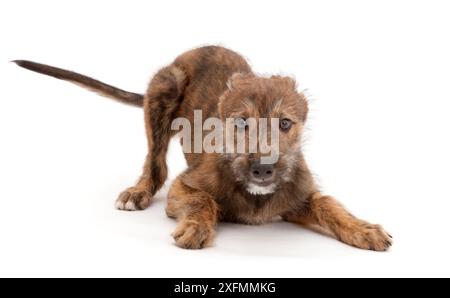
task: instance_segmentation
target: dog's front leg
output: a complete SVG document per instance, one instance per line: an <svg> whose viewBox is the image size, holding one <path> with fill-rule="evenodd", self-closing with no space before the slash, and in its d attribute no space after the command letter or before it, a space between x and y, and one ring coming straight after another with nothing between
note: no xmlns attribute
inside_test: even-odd
<svg viewBox="0 0 450 298"><path fill-rule="evenodd" d="M178 226L172 235L174 238L177 246L189 249L201 249L211 244L215 233L214 229L218 219L219 208L213 197L207 193L200 190L193 189L183 184L178 177L171 187L168 197L168 204L166 210L168 216L179 220Z"/></svg>
<svg viewBox="0 0 450 298"><path fill-rule="evenodd" d="M345 243L359 248L380 251L386 251L392 244L392 237L379 225L374 225L355 217L351 214L336 200L332 197L323 195L317 192L312 195L307 201L306 208L301 211L288 213L282 217L287 221L307 225L318 225L334 234L337 239Z"/></svg>

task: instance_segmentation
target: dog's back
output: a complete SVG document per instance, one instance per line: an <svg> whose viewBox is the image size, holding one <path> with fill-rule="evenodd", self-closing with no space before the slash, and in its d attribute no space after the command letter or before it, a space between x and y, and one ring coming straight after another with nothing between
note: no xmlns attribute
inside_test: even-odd
<svg viewBox="0 0 450 298"><path fill-rule="evenodd" d="M234 73L251 73L250 67L244 58L235 52L225 48L216 46L206 46L189 51L181 55L175 60L174 65L184 71L186 74L188 82L184 94L183 101L177 114L178 117L185 117L193 121L193 112L195 109L203 111L204 118L208 117L217 116L217 105L220 97L227 87L227 82Z"/></svg>

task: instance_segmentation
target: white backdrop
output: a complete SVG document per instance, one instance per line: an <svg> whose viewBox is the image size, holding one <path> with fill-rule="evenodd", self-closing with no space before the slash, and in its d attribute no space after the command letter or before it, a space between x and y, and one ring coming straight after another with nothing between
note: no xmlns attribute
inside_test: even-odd
<svg viewBox="0 0 450 298"><path fill-rule="evenodd" d="M0 276L79 276L220 277L381 276L449 276L449 179L450 75L449 4L444 1L269 1L29 1L7 0L0 4ZM133 213L117 212L112 206L119 192L133 183L138 176L145 156L146 144L141 110L116 103L67 83L24 70L7 61L15 59L28 59L76 70L130 91L144 92L152 74L185 50L205 44L221 44L243 53L259 73L278 73L295 76L301 88L309 88L311 95L311 110L305 149L308 161L324 192L336 196L355 214L370 221L383 224L394 237L394 246L387 254L359 250L290 224L277 222L260 226L220 224L214 247L199 251L182 250L175 246L170 235L176 223L164 215L166 191L158 192L149 210ZM179 145L175 142L168 157L170 176L175 177L185 166Z"/></svg>

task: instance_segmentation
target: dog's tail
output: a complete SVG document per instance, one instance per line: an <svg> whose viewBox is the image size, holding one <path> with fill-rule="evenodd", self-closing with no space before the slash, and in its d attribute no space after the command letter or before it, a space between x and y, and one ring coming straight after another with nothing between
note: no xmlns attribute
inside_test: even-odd
<svg viewBox="0 0 450 298"><path fill-rule="evenodd" d="M141 107L143 106L143 95L125 91L115 87L86 76L70 71L34 62L23 60L16 60L11 62L13 62L20 66L29 70L71 82L85 88L98 93L102 95L119 101L126 104Z"/></svg>

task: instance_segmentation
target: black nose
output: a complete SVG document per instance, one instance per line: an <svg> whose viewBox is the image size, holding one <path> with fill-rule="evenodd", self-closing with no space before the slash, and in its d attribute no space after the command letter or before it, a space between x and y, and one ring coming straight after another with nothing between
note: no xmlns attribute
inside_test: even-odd
<svg viewBox="0 0 450 298"><path fill-rule="evenodd" d="M272 164L262 164L258 162L256 162L251 165L251 169L250 170L253 177L253 178L258 179L267 180L271 179L274 175L274 165Z"/></svg>

